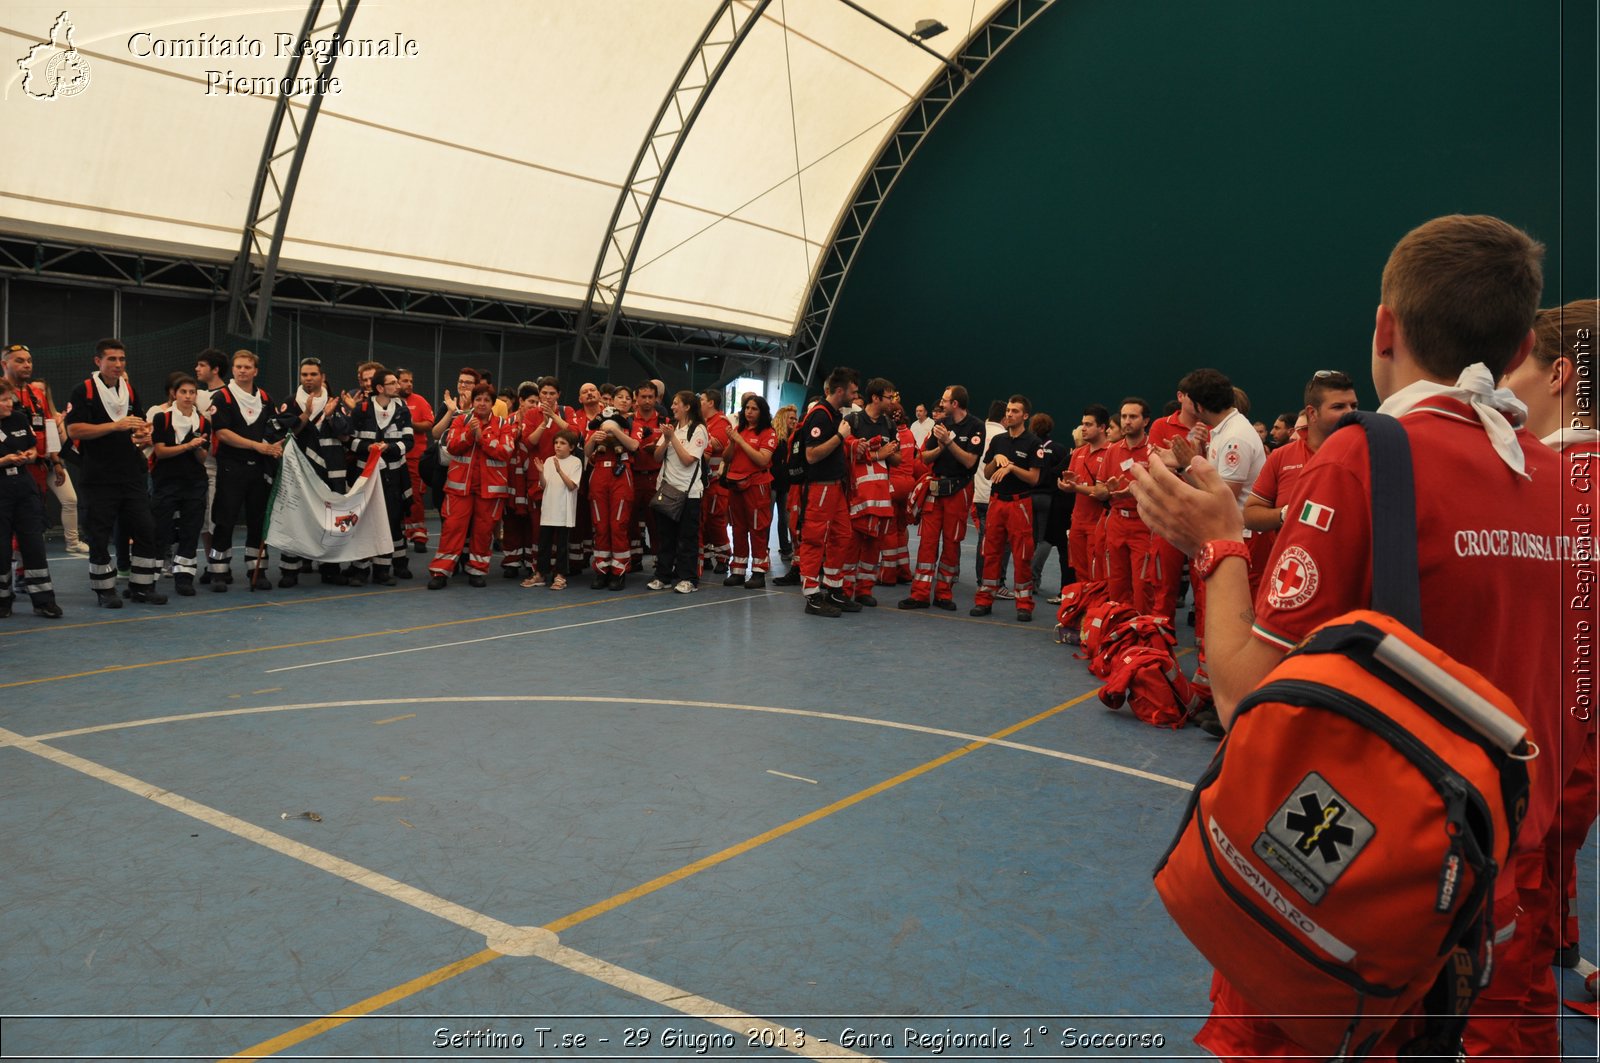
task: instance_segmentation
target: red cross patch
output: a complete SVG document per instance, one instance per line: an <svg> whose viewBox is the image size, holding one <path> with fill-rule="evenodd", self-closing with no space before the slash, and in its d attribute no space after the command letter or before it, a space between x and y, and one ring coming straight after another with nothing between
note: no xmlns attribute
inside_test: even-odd
<svg viewBox="0 0 1600 1063"><path fill-rule="evenodd" d="M811 438L820 438L822 431L820 427L814 426L811 430Z"/></svg>
<svg viewBox="0 0 1600 1063"><path fill-rule="evenodd" d="M1315 562L1306 550L1297 545L1283 551L1272 574L1268 602L1274 609L1285 610L1299 608L1311 600L1317 590L1320 580L1319 573Z"/></svg>

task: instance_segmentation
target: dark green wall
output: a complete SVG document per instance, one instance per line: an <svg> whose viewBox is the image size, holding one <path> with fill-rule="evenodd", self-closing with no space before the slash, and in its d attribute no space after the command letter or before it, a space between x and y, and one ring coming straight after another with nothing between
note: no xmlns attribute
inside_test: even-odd
<svg viewBox="0 0 1600 1063"><path fill-rule="evenodd" d="M1217 366L1250 392L1258 420L1297 406L1304 380L1317 368L1343 368L1363 383L1363 403L1370 405L1369 344L1382 264L1399 236L1429 217L1454 212L1496 214L1547 243L1546 304L1595 294L1595 4L1552 0L1373 0L1320 4L1258 0L1060 0L997 59L930 135L884 206L843 290L821 360L888 374L908 396L934 396L946 382L965 382L978 402L1021 389L1042 409L1075 417L1083 404L1140 392L1159 406L1191 367ZM1563 19L1567 49L1564 94L1561 64Z"/></svg>

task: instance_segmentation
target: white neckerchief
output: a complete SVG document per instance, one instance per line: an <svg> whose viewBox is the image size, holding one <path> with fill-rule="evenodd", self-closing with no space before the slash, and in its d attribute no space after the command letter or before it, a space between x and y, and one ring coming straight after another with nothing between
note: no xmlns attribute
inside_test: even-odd
<svg viewBox="0 0 1600 1063"><path fill-rule="evenodd" d="M98 396L112 422L120 420L128 415L131 396L131 392L124 380L119 380L115 391L107 386L99 370L92 374Z"/></svg>
<svg viewBox="0 0 1600 1063"><path fill-rule="evenodd" d="M1442 396L1470 404L1484 428L1496 452L1512 471L1527 479L1531 479L1525 468L1525 459L1514 430L1526 422L1528 408L1508 389L1495 387L1495 379L1481 361L1466 368L1453 386L1426 380L1419 380L1394 393L1380 405L1378 412L1401 418L1426 399Z"/></svg>
<svg viewBox="0 0 1600 1063"><path fill-rule="evenodd" d="M175 444L181 444L192 434L197 431L200 424L200 417L197 409L195 413L185 415L175 404L168 410L169 422L173 428Z"/></svg>
<svg viewBox="0 0 1600 1063"><path fill-rule="evenodd" d="M1559 452L1585 445L1593 447L1600 444L1600 430L1575 428L1558 429L1540 441Z"/></svg>
<svg viewBox="0 0 1600 1063"><path fill-rule="evenodd" d="M259 388L255 393L245 392L236 382L229 380L228 389L238 404L244 420L247 425L253 425L259 418L263 410L263 400Z"/></svg>
<svg viewBox="0 0 1600 1063"><path fill-rule="evenodd" d="M306 411L308 400L310 404L309 420L314 422L328 404L329 394L326 389L318 396L314 398L302 387L298 387L295 396L296 403L299 409Z"/></svg>
<svg viewBox="0 0 1600 1063"><path fill-rule="evenodd" d="M380 431L387 429L395 414L397 402L393 401L386 407L373 400L372 404L376 421Z"/></svg>

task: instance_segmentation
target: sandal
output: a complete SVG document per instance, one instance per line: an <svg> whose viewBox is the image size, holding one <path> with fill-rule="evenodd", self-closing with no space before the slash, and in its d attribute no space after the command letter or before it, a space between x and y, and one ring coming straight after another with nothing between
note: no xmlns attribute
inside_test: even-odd
<svg viewBox="0 0 1600 1063"><path fill-rule="evenodd" d="M559 591L567 588L567 580L565 576L561 575L556 575L550 585L551 591Z"/></svg>
<svg viewBox="0 0 1600 1063"><path fill-rule="evenodd" d="M521 586L528 589L540 587L544 585L544 578L542 574L536 573L531 576L521 581Z"/></svg>

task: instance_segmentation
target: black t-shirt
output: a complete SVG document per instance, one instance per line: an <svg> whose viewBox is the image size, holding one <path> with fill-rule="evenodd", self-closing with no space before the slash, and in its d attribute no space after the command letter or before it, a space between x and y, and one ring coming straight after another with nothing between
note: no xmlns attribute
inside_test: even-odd
<svg viewBox="0 0 1600 1063"><path fill-rule="evenodd" d="M145 487L147 478L146 459L141 449L133 444L131 431L115 431L95 438L77 440L77 446L82 459L84 483L96 486L134 486ZM77 424L104 425L114 421L102 403L91 379L74 388L65 417L67 425ZM138 415L139 405L130 383L124 378L119 386L128 396L128 414Z"/></svg>
<svg viewBox="0 0 1600 1063"><path fill-rule="evenodd" d="M970 468L961 463L951 452L951 447L958 446L976 457L982 455L984 450L985 427L983 422L968 414L962 421L947 425L953 436L950 446L941 451L931 463L931 470L935 476L969 480L973 478L979 463ZM928 449L937 444L931 433L924 449Z"/></svg>
<svg viewBox="0 0 1600 1063"><path fill-rule="evenodd" d="M18 401L11 415L0 421L0 456L37 449L37 438L34 433L29 412ZM7 464L0 467L0 492L15 493L39 493L36 483L26 464Z"/></svg>
<svg viewBox="0 0 1600 1063"><path fill-rule="evenodd" d="M839 412L826 400L815 404L807 413L798 430L803 441L801 446L809 451L811 447L825 445L831 436L836 435L841 418ZM825 457L813 463L808 462L806 479L808 483L840 482L845 478L844 444L839 444Z"/></svg>
<svg viewBox="0 0 1600 1063"><path fill-rule="evenodd" d="M1071 449L1054 439L1043 439L1036 453L1040 475L1037 485L1031 489L1030 493L1047 496L1053 499L1068 499L1067 495L1058 488L1057 482L1070 461Z"/></svg>
<svg viewBox="0 0 1600 1063"><path fill-rule="evenodd" d="M275 442L285 436L266 390L258 388L254 394L263 402L261 412L253 423L247 421L236 397L224 386L212 394L213 407L210 415L213 432L229 430L244 438L258 442ZM215 450L219 461L254 465L275 460L257 452L221 442Z"/></svg>
<svg viewBox="0 0 1600 1063"><path fill-rule="evenodd" d="M152 480L158 484L181 482L204 482L207 478L205 466L197 455L205 452L205 446L194 451L154 460L151 470ZM152 421L152 444L175 446L188 442L196 436L206 437L208 444L212 426L196 408L196 415L200 422L198 427L186 434L184 440L178 440L169 410L157 412Z"/></svg>
<svg viewBox="0 0 1600 1063"><path fill-rule="evenodd" d="M869 440L875 437L881 437L885 443L898 439L898 434L892 418L884 414L874 421L863 408L844 417L850 423L853 439Z"/></svg>
<svg viewBox="0 0 1600 1063"><path fill-rule="evenodd" d="M1013 437L1008 431L997 436L991 442L982 459L984 466L998 455L1004 455L1015 465L1023 469L1036 469L1040 467L1039 450L1043 442L1031 432L1024 430L1020 435ZM992 497L1013 500L1030 493L1031 487L1018 477L1009 474L992 484Z"/></svg>

